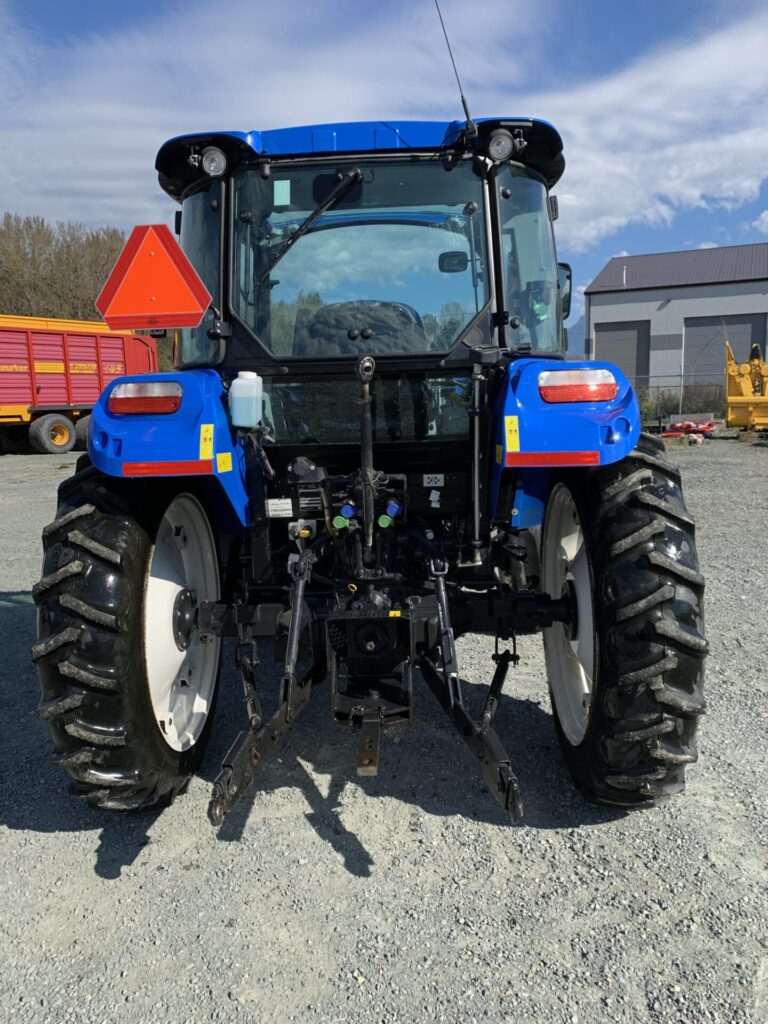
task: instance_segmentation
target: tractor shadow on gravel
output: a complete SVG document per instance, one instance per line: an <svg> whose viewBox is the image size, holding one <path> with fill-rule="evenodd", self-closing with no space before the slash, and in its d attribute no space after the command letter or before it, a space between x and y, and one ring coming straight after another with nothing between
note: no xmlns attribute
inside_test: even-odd
<svg viewBox="0 0 768 1024"><path fill-rule="evenodd" d="M364 836L352 833L343 820L345 790L350 786L361 790L365 799L388 798L438 817L460 816L471 822L513 827L486 788L470 754L417 672L414 681L414 722L382 736L380 774L375 778L357 777L355 766L358 733L331 723L328 687L322 683L301 718L283 740L278 754L262 766L251 789L227 817L217 833L220 842L240 842L252 813L257 816L259 796L287 788L301 794L308 806L304 816L320 838L337 852L350 874L369 877L374 859L365 847ZM504 694L494 724L509 752L521 786L524 808L523 827L543 829L574 828L605 823L625 816L625 812L590 805L578 794L561 759L549 710L532 701ZM217 776L221 760L245 720L239 681L230 670L223 670L216 724L199 773L210 782ZM275 697L277 678L268 655L262 661L266 713ZM467 684L464 697L477 713L486 689Z"/></svg>
<svg viewBox="0 0 768 1024"><path fill-rule="evenodd" d="M300 794L306 802L305 817L318 836L338 853L349 873L366 878L374 863L362 836L355 835L342 821L346 788L357 787L366 799L387 798L437 817L459 816L474 822L511 827L483 783L467 749L417 673L414 683L414 723L382 738L380 776L360 779L355 772L357 733L331 723L327 684L321 684L299 722L285 737L277 754L260 769L255 784L218 830L219 841L240 842L261 795L284 789ZM100 830L95 869L99 876L112 880L135 861L148 843L157 814L105 815L69 795L66 777L49 765L50 749L45 726L35 717L39 690L28 652L34 640L34 606L29 592L0 592L0 628L5 639L0 688L4 711L0 744L0 777L5 781L0 823L12 829L46 833ZM574 789L560 757L549 712L534 702L503 694L494 724L510 753L522 789L525 828L571 828L607 822L623 815L586 804ZM209 783L217 776L223 756L246 721L239 679L231 668L231 649L226 648L214 731L199 773ZM265 647L263 667L265 709L275 700L279 675ZM466 698L477 712L485 691L467 685ZM415 813L413 831L419 831ZM297 819L302 812L297 801Z"/></svg>
<svg viewBox="0 0 768 1024"><path fill-rule="evenodd" d="M50 766L50 745L46 727L36 716L35 711L39 701L38 681L29 654L35 632L35 610L31 594L27 592L0 592L0 631L5 639L0 674L0 696L3 712L0 728L0 778L3 782L0 804L0 824L12 829L45 833L92 831L100 830L95 871L101 877L111 879L119 877L123 868L133 863L150 840L149 833L158 814L106 816L70 795L64 771Z"/></svg>

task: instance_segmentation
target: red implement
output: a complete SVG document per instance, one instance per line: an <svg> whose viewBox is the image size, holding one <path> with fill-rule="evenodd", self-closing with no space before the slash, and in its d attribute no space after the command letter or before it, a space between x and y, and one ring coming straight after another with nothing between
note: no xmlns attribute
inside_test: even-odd
<svg viewBox="0 0 768 1024"><path fill-rule="evenodd" d="M157 352L155 339L127 333L113 333L99 323L23 317L0 316L0 424L26 424L39 412L57 411L78 414L91 409L106 384L121 375L157 371Z"/></svg>

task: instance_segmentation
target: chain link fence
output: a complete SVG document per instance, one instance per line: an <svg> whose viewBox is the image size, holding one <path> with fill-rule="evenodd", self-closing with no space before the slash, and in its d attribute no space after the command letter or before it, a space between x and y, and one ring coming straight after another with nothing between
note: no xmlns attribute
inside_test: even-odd
<svg viewBox="0 0 768 1024"><path fill-rule="evenodd" d="M708 414L715 419L724 419L726 412L726 393L724 375L719 377L710 373L648 375L629 378L637 394L643 424L662 426L672 420L677 420L692 416L698 417Z"/></svg>

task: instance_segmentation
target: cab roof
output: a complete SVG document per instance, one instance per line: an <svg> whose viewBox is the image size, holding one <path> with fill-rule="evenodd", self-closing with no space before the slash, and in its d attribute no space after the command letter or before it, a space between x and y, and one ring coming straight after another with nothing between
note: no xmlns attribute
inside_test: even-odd
<svg viewBox="0 0 768 1024"><path fill-rule="evenodd" d="M515 159L542 175L550 187L558 181L564 169L561 137L555 128L546 121L520 117L477 118L477 139L470 138L465 121L382 121L333 123L257 131L225 131L178 136L165 143L158 152L156 163L161 187L174 198L179 199L190 184L200 178L200 169L189 162L189 156L208 146L217 146L225 152L231 166L287 157L414 151L430 152L475 147L481 154L492 131L499 128L521 132L526 145Z"/></svg>

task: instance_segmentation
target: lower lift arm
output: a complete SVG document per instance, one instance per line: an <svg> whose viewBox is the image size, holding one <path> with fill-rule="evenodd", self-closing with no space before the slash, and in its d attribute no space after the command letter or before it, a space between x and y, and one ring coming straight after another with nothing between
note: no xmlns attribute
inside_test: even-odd
<svg viewBox="0 0 768 1024"><path fill-rule="evenodd" d="M516 821L521 819L523 811L518 781L512 770L511 760L491 724L501 690L512 656L510 652L505 652L499 656L496 669L480 721L476 721L464 705L462 694L453 634L450 623L448 601L445 584L445 569L433 562L431 568L436 588L440 634L441 662L440 667L427 657L422 658L421 667L425 679L469 748L481 762L483 776L493 795L508 814Z"/></svg>
<svg viewBox="0 0 768 1024"><path fill-rule="evenodd" d="M279 706L270 719L255 730L247 730L240 733L225 758L221 770L214 783L208 814L211 823L217 827L253 781L258 764L276 744L282 734L290 727L307 704L310 696L313 674L312 669L299 680L296 675L300 637L304 626L304 592L311 573L313 558L311 551L304 551L295 564L293 594L284 674L281 683L281 697Z"/></svg>

